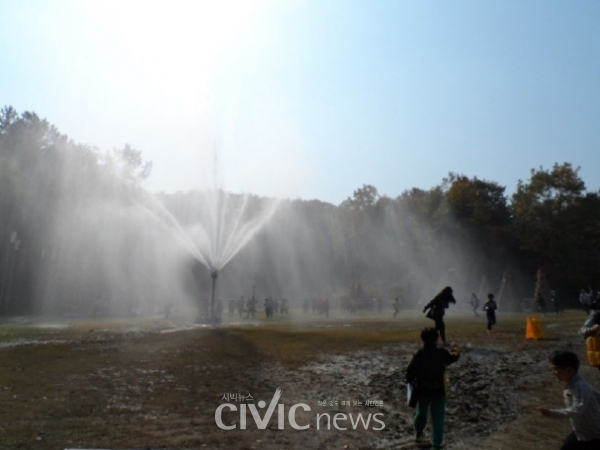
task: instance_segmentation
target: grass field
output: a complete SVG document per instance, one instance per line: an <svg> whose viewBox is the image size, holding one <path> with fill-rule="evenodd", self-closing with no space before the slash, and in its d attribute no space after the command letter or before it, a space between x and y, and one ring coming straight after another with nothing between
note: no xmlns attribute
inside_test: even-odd
<svg viewBox="0 0 600 450"><path fill-rule="evenodd" d="M0 449L127 448L199 449L204 448L261 449L301 448L308 449L396 448L411 437L410 410L404 404L401 374L411 353L419 346L418 331L432 323L415 312L407 312L397 319L377 314L362 317L336 316L335 310L329 319L293 311L291 317L268 321L225 323L218 327L197 327L187 321L184 312L170 320L78 321L67 323L7 323L0 326ZM522 449L559 448L561 440L569 431L569 423L544 418L534 409L538 406L562 406L562 388L548 369L547 356L555 348L573 348L583 360L582 374L599 389L598 370L585 365L583 343L575 334L585 317L581 311L568 311L560 316L540 317L546 339L525 341L525 314L499 314L499 323L491 335L484 333L484 319L458 313L447 317L447 335L464 349L460 362L448 370L453 387L448 400L447 449ZM308 430L277 429L277 413L266 429L257 429L248 411L248 429L222 430L215 425L215 411L222 403L241 403L222 399L227 393L252 394L255 403L262 399L268 404L279 386L283 391L282 404L307 403L312 411L298 415L298 422L312 425ZM380 413L386 430L358 429L339 430L332 426L316 429L315 414L355 414ZM227 424L239 424L238 412L227 412L222 416ZM377 406L353 405L359 399L372 399L384 403ZM494 389L478 388L484 383Z"/></svg>

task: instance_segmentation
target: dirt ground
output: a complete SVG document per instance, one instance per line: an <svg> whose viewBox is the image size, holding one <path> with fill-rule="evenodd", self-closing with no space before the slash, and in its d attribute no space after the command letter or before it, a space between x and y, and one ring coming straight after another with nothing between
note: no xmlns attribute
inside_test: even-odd
<svg viewBox="0 0 600 450"><path fill-rule="evenodd" d="M161 320L138 323L80 323L66 327L56 325L6 324L0 326L0 449L116 448L123 449L196 449L211 448L267 450L286 449L371 449L404 448L412 437L412 410L406 406L403 373L411 354L419 347L418 330L432 322L407 312L404 318L393 322L387 318L339 319L279 323L227 324L212 329ZM554 380L546 358L555 348L571 348L584 358L583 344L575 332L583 320L583 312L573 311L558 317L541 318L547 339L531 341L524 339L525 315L503 316L492 334L485 334L483 320L459 315L447 317L448 335L462 347L461 359L448 370L450 392L447 403L446 449L557 449L569 429L569 423L540 417L537 406L562 406L561 385ZM257 429L249 404L255 404L262 418L267 407L260 408L260 400L269 405L278 387L283 392L279 401L284 411L283 429L279 429L277 409L265 429ZM234 405L238 411L223 410L223 423L236 429L224 430L215 425L215 410L225 402ZM306 430L293 430L288 417L289 408L301 403L311 408L308 412L297 406L295 417L299 426L310 426ZM581 372L596 388L600 388L599 371L583 363ZM247 429L241 429L240 409L246 404ZM252 395L253 400L226 399L226 394Z"/></svg>

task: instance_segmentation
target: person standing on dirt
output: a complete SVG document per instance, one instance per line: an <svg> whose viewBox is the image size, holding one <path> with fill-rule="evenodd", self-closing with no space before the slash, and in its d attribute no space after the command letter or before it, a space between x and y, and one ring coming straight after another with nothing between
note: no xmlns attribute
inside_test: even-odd
<svg viewBox="0 0 600 450"><path fill-rule="evenodd" d="M579 335L585 340L590 337L600 337L600 305L598 301L590 305L590 309L582 326L579 331ZM600 366L597 368L600 369Z"/></svg>
<svg viewBox="0 0 600 450"><path fill-rule="evenodd" d="M475 317L479 317L477 310L479 306L479 300L476 294L474 293L472 293L470 303L472 307L472 310L475 316Z"/></svg>
<svg viewBox="0 0 600 450"><path fill-rule="evenodd" d="M424 328L420 335L424 346L414 354L408 365L406 373L406 381L415 387L417 394L416 407L414 416L415 442L420 443L425 443L424 429L430 412L432 423L432 450L436 450L441 448L443 440L445 412L446 408L446 384L445 375L446 367L459 359L460 351L454 342L451 350L437 347L437 342L439 337L437 329L432 328Z"/></svg>
<svg viewBox="0 0 600 450"><path fill-rule="evenodd" d="M497 305L494 299L494 295L492 293L488 293L488 301L484 304L483 309L486 313L487 321L487 333L491 333L492 329L492 326L496 324L496 315Z"/></svg>
<svg viewBox="0 0 600 450"><path fill-rule="evenodd" d="M550 358L554 374L558 380L565 383L563 394L566 407L554 409L538 408L541 414L546 417L570 419L573 431L569 434L561 446L561 450L595 450L600 449L600 392L596 391L582 376L578 374L579 362L577 355L570 351L555 351Z"/></svg>
<svg viewBox="0 0 600 450"><path fill-rule="evenodd" d="M451 287L447 286L430 301L423 309L423 313L427 313L425 316L435 321L435 328L438 332L443 344L446 345L445 326L444 319L445 311L449 306L450 303L456 304L456 300L453 296L453 291Z"/></svg>

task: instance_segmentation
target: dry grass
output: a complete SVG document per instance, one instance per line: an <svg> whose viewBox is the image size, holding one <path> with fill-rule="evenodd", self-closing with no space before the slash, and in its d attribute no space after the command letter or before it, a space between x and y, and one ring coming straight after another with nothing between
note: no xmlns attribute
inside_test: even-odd
<svg viewBox="0 0 600 450"><path fill-rule="evenodd" d="M361 327L345 327L325 328L313 327L309 329L302 327L283 327L279 325L257 328L238 328L237 332L254 347L274 357L291 368L309 362L327 354L341 354L361 350L375 349L382 346L404 341L411 341L418 338L418 331L388 327L376 322L367 322Z"/></svg>

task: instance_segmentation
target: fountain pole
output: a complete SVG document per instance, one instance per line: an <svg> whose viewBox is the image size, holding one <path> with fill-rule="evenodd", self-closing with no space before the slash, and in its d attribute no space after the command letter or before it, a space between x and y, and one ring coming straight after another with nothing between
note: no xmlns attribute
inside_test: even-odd
<svg viewBox="0 0 600 450"><path fill-rule="evenodd" d="M217 323L217 319L215 315L215 299L216 281L218 274L217 270L213 270L211 273L212 281L212 288L211 305L210 318L212 323Z"/></svg>

